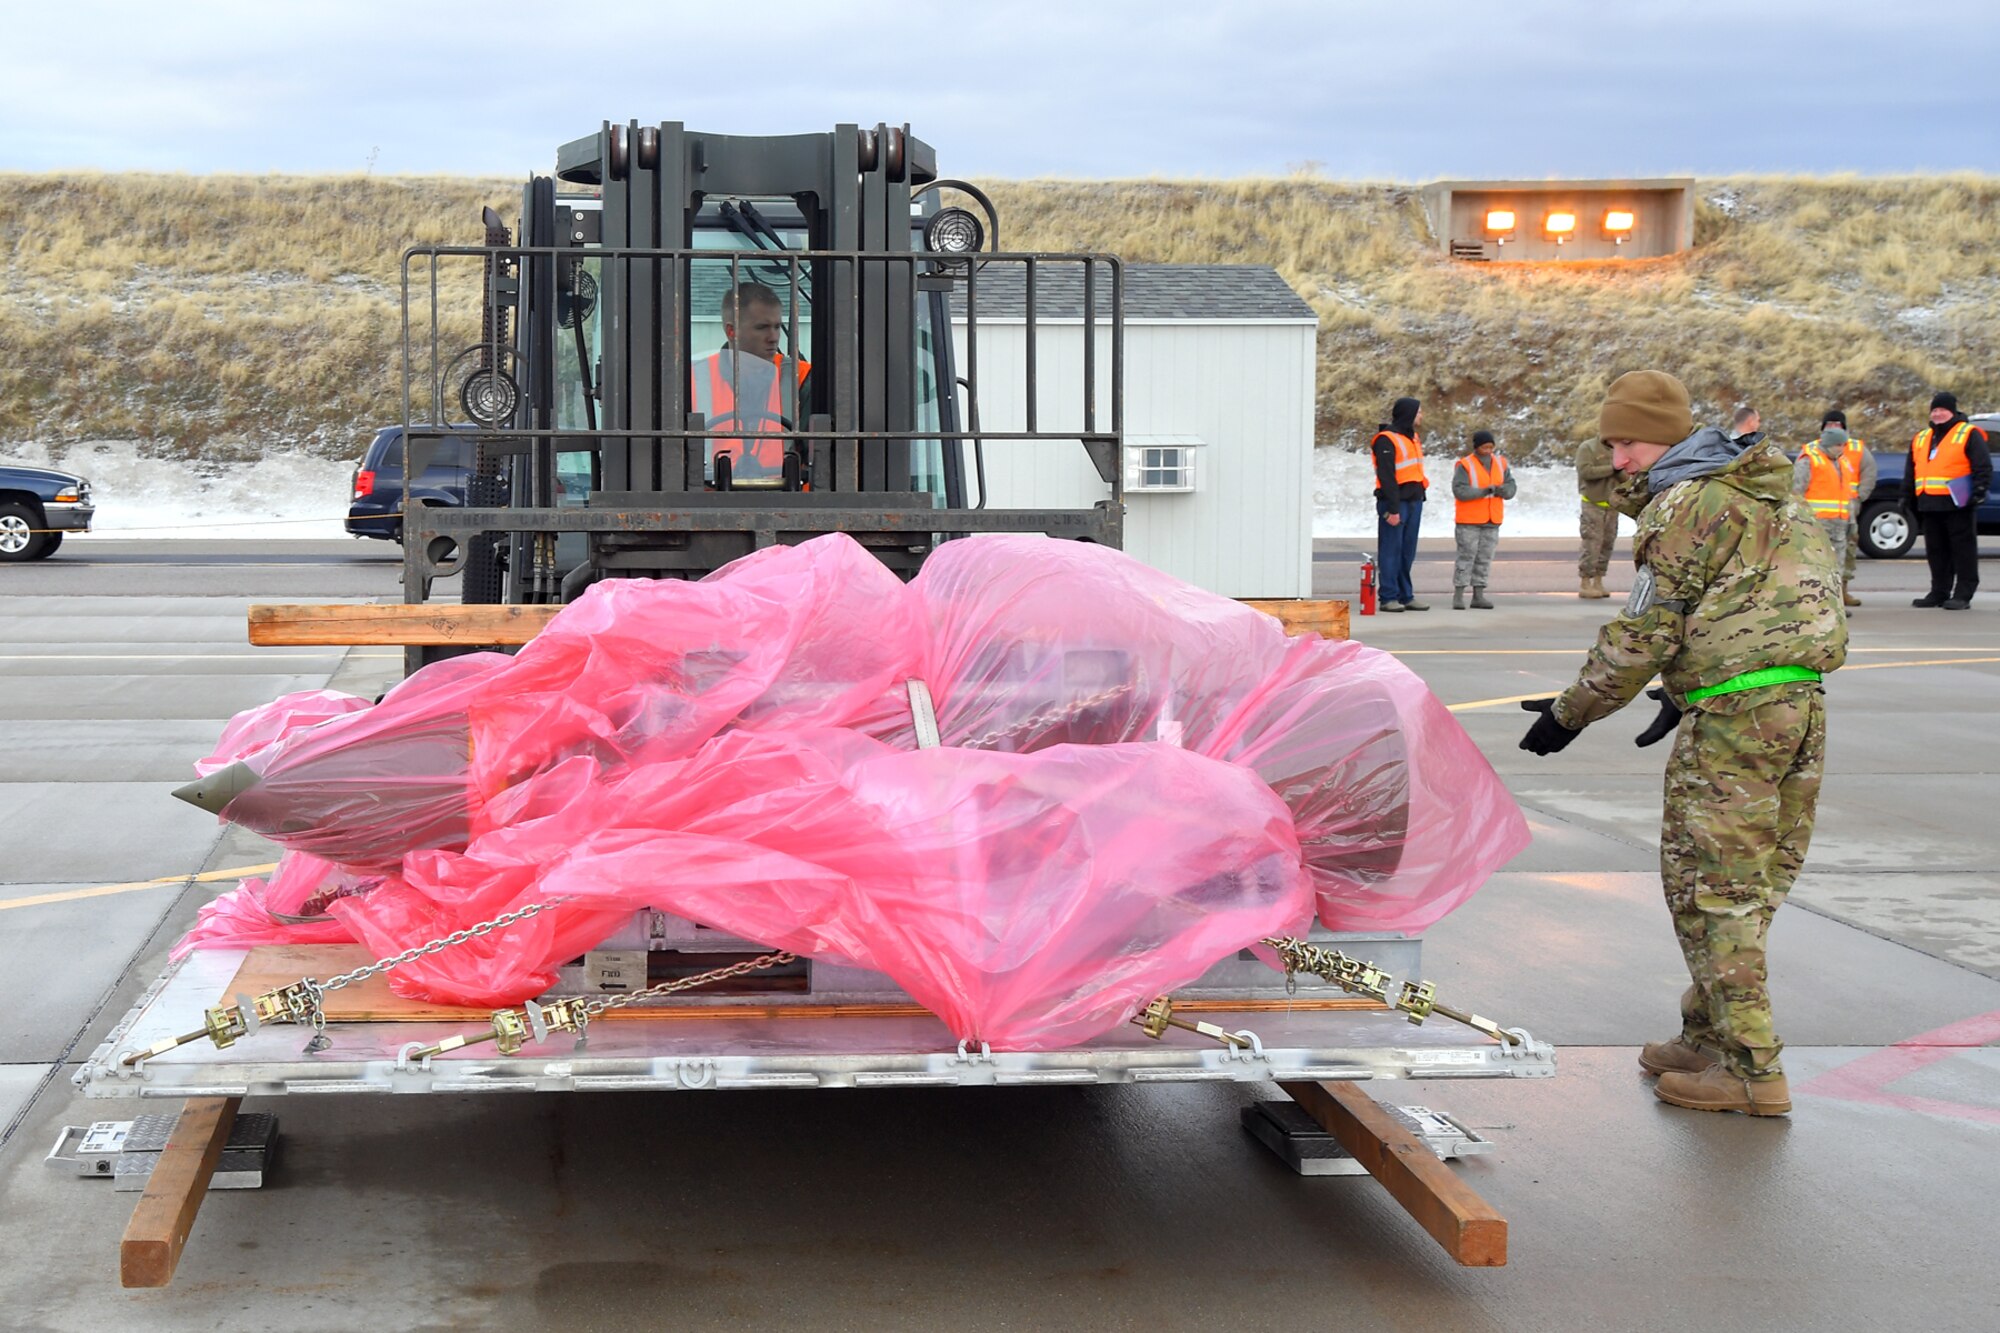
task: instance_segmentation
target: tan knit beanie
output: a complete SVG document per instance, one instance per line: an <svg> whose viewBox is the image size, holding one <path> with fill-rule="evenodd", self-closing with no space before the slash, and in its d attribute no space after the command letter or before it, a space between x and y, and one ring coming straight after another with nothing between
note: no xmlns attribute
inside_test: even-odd
<svg viewBox="0 0 2000 1333"><path fill-rule="evenodd" d="M1635 371L1624 374L1612 383L1600 411L1599 435L1601 440L1625 439L1644 443L1671 445L1686 439L1694 431L1689 395L1684 385L1674 376L1658 371Z"/></svg>

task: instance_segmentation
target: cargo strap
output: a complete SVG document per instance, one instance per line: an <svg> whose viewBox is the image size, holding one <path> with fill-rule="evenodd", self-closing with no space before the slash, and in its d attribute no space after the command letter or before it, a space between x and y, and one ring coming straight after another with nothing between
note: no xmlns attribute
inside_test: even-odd
<svg viewBox="0 0 2000 1333"><path fill-rule="evenodd" d="M1743 673L1714 685L1701 687L1688 692L1686 698L1691 702L1714 696L1778 684L1822 680L1822 673L1814 669L1794 665L1762 668Z"/></svg>
<svg viewBox="0 0 2000 1333"><path fill-rule="evenodd" d="M941 744L941 737L936 718L934 704L926 682L917 678L908 678L906 683L917 744L919 749L938 748Z"/></svg>

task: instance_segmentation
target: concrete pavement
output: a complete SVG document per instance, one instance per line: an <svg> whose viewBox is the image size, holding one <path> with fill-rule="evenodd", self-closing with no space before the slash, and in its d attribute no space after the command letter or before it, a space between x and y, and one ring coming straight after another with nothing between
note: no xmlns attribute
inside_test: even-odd
<svg viewBox="0 0 2000 1333"><path fill-rule="evenodd" d="M1990 1248L2000 1164L2000 823L1988 816L2000 643L2000 595L1960 616L1897 605L1920 562L1863 563L1853 665L1831 679L1828 777L1808 872L1773 931L1773 990L1798 1110L1785 1122L1685 1112L1658 1104L1633 1063L1634 1047L1671 1031L1682 969L1659 895L1653 841L1664 747L1634 748L1641 715L1611 718L1547 760L1514 749L1526 718L1508 698L1559 688L1616 602L1578 602L1563 543L1503 543L1496 612L1449 612L1421 562L1417 585L1438 610L1355 620L1356 637L1398 654L1451 705L1527 810L1536 842L1425 940L1425 971L1448 994L1563 1047L1555 1081L1375 1084L1374 1096L1449 1110L1498 1142L1498 1151L1454 1168L1511 1220L1509 1267L1459 1270L1368 1179L1297 1179L1236 1127L1236 1109L1257 1093L1227 1086L274 1100L284 1138L270 1187L208 1198L173 1288L129 1293L116 1287L116 1241L135 1197L40 1165L57 1128L142 1108L73 1098L60 1072L128 1006L213 886L151 888L9 909L7 902L271 860L267 844L231 833L164 796L232 710L335 673L360 692L397 670L394 654L270 661L241 643L242 567L178 562L170 545L67 574L57 596L0 590L0 721L14 738L0 772L0 1127L20 1117L0 1152L0 1311L18 1329L584 1329L784 1322L818 1328L1285 1328L1333 1320L1400 1329L1987 1329L2000 1299ZM298 600L394 595L395 566L331 544L319 559L260 573ZM1348 594L1361 544L1322 544L1327 591Z"/></svg>

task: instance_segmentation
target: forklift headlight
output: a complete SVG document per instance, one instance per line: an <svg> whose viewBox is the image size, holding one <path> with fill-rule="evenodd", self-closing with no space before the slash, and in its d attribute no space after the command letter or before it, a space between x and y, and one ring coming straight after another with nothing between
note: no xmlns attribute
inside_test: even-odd
<svg viewBox="0 0 2000 1333"><path fill-rule="evenodd" d="M979 251L984 245L984 228L976 216L968 210L954 206L943 208L929 220L925 227L924 236L926 246L931 252L946 253L970 253Z"/></svg>

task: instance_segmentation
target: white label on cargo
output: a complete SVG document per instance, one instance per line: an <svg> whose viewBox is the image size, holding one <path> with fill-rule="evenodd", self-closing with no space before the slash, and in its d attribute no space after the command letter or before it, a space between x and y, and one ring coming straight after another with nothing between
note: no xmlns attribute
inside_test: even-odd
<svg viewBox="0 0 2000 1333"><path fill-rule="evenodd" d="M648 954L646 950L599 950L586 953L584 961L584 984L588 990L600 992L628 992L643 989L647 984L647 966Z"/></svg>
<svg viewBox="0 0 2000 1333"><path fill-rule="evenodd" d="M1414 1063L1438 1065L1474 1065L1484 1063L1487 1057L1484 1052L1469 1050L1432 1050L1428 1051L1413 1052Z"/></svg>

